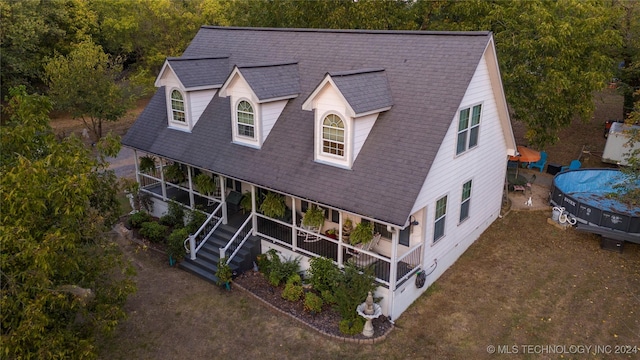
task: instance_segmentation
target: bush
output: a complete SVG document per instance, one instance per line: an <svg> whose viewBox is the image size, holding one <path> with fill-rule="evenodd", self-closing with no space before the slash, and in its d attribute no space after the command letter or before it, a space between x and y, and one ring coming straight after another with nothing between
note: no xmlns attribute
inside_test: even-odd
<svg viewBox="0 0 640 360"><path fill-rule="evenodd" d="M259 255L256 258L256 263L260 272L266 276L268 277L268 276L270 272L270 255L271 253L275 253L275 249L270 249L267 253Z"/></svg>
<svg viewBox="0 0 640 360"><path fill-rule="evenodd" d="M322 307L324 303L321 297L312 292L308 292L305 294L304 305L304 309L312 313L319 313L322 311Z"/></svg>
<svg viewBox="0 0 640 360"><path fill-rule="evenodd" d="M348 335L356 335L362 333L364 326L364 319L358 316L354 318L341 320L339 324L339 329L341 333Z"/></svg>
<svg viewBox="0 0 640 360"><path fill-rule="evenodd" d="M139 228L141 227L143 223L148 222L151 220L151 216L147 213L142 211L140 211L131 215L128 220L129 225L134 228Z"/></svg>
<svg viewBox="0 0 640 360"><path fill-rule="evenodd" d="M185 226L189 234L194 234L202 225L207 219L207 215L203 212L196 210L192 210L187 215L187 223Z"/></svg>
<svg viewBox="0 0 640 360"><path fill-rule="evenodd" d="M290 284L299 285L302 283L302 279L300 275L301 274L296 273L292 275L287 279L287 284Z"/></svg>
<svg viewBox="0 0 640 360"><path fill-rule="evenodd" d="M302 286L301 285L297 285L292 282L290 282L285 285L284 291L283 289L281 296L285 299L292 302L296 302L296 301L300 300L303 295L304 291Z"/></svg>
<svg viewBox="0 0 640 360"><path fill-rule="evenodd" d="M143 222L140 231L140 235L155 243L160 243L164 241L168 227L160 224L156 222Z"/></svg>
<svg viewBox="0 0 640 360"><path fill-rule="evenodd" d="M335 285L337 280L340 276L341 272L338 267L334 264L332 260L324 257L317 257L310 260L310 266L308 271L309 275L309 282L315 290L321 293L327 290L332 291Z"/></svg>
<svg viewBox="0 0 640 360"><path fill-rule="evenodd" d="M331 290L325 290L320 293L320 294L325 303L330 304L334 304L335 302L335 297L332 292Z"/></svg>
<svg viewBox="0 0 640 360"><path fill-rule="evenodd" d="M168 206L168 213L160 218L160 224L173 227L180 228L185 227L184 220L185 214L184 209L180 203L173 201L169 201Z"/></svg>
<svg viewBox="0 0 640 360"><path fill-rule="evenodd" d="M175 229L169 236L167 240L167 251L168 255L174 259L179 261L186 255L186 251L184 247L184 241L188 238L189 234L186 228L180 229Z"/></svg>
<svg viewBox="0 0 640 360"><path fill-rule="evenodd" d="M278 286L282 283L289 279L291 276L300 272L300 257L290 260L282 261L276 251L272 249L273 251L270 250L267 254L269 258L268 273L268 277L270 284L274 286Z"/></svg>
<svg viewBox="0 0 640 360"><path fill-rule="evenodd" d="M365 301L369 291L374 292L376 287L375 280L372 267L368 267L360 271L357 267L347 262L345 268L333 292L337 310L340 314L343 320L348 320L358 318L356 311L357 306Z"/></svg>

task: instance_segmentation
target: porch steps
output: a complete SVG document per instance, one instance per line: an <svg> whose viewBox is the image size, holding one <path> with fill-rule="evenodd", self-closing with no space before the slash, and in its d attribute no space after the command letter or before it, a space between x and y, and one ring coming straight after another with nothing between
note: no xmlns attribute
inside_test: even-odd
<svg viewBox="0 0 640 360"><path fill-rule="evenodd" d="M215 275L219 258L219 249L228 243L235 233L236 229L227 225L220 225L198 252L196 260L191 260L188 256L178 264L178 267L199 277L217 285L218 279ZM260 243L259 238L251 236L231 261L230 266L235 275L241 273L252 268L255 256L260 253Z"/></svg>

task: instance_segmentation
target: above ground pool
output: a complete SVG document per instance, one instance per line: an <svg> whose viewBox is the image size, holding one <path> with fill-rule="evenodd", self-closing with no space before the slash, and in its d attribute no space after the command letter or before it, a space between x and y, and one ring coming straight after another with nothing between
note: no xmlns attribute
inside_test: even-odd
<svg viewBox="0 0 640 360"><path fill-rule="evenodd" d="M551 200L552 205L562 207L579 222L591 226L598 233L604 236L616 237L630 241L640 240L640 208L627 205L614 199L608 195L617 191L614 185L623 183L625 175L617 169L580 169L558 173L554 178L552 187Z"/></svg>

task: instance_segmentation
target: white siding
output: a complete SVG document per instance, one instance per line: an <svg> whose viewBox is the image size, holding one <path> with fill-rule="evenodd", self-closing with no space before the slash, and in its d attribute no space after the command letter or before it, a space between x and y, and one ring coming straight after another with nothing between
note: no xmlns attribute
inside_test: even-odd
<svg viewBox="0 0 640 360"><path fill-rule="evenodd" d="M354 119L354 125L353 148L353 162L356 159L374 124L378 117L377 113Z"/></svg>
<svg viewBox="0 0 640 360"><path fill-rule="evenodd" d="M507 147L504 132L499 117L485 57L483 56L458 109L466 108L481 103L482 111L478 142L476 147L456 156L456 147L458 124L458 113L454 117L412 211L426 209L423 234L425 242L423 267L428 275L425 286L418 290L410 280L397 289L392 314L395 318L400 314L445 271L453 264L456 260L482 233L498 216L500 212L506 168ZM448 196L444 237L433 245L433 239L436 201L444 195ZM459 224L460 209L463 184L472 179L472 188L469 218Z"/></svg>
<svg viewBox="0 0 640 360"><path fill-rule="evenodd" d="M278 101L265 103L258 105L261 107L260 112L262 114L262 118L260 119L262 131L261 137L263 144L266 140L271 130L275 124L286 105L289 100L282 100Z"/></svg>
<svg viewBox="0 0 640 360"><path fill-rule="evenodd" d="M189 92L189 101L190 115L189 120L191 124L192 129L200 118L205 109L212 99L216 94L217 90L212 89L208 90L195 91Z"/></svg>

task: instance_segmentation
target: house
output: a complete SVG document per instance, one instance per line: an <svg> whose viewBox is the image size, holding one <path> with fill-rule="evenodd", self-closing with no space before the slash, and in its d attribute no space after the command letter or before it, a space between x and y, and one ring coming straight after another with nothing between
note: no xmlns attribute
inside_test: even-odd
<svg viewBox="0 0 640 360"><path fill-rule="evenodd" d="M362 265L374 264L383 313L395 320L497 219L500 213L508 156L515 154L516 149L491 32L446 32L239 28L203 26L180 58L168 58L156 80L157 92L123 139L123 145L134 149L139 159L151 156L156 160L153 171L136 170L141 189L154 197L156 213L166 212L166 202L173 198L192 208L202 204L210 216L202 230L185 240L191 251L187 263L211 256L233 257L253 238L258 238L261 253L275 248L283 257L301 256L303 268L313 256L325 256L342 265L349 261ZM343 225L349 219L352 223L371 222L377 234L375 246L364 249L349 244ZM277 194L286 201L286 215L273 218L258 210L265 194ZM304 228L299 221L310 206L320 206L326 218L321 231ZM218 183L216 193L200 194L192 179L204 172ZM228 241L202 254L207 242L224 226ZM158 170L170 166L181 168L185 175L177 180ZM323 231L336 228L338 235L331 238Z"/></svg>

